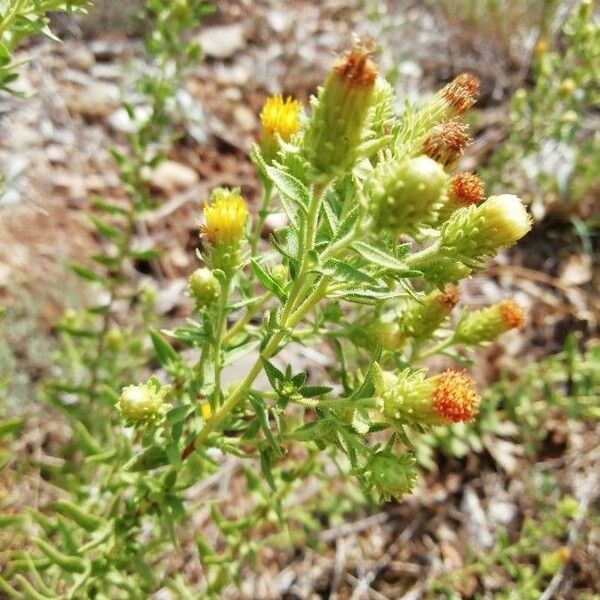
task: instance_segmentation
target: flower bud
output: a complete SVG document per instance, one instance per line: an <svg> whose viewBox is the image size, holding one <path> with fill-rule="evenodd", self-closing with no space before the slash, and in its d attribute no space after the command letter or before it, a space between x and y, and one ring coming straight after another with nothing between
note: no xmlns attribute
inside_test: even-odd
<svg viewBox="0 0 600 600"><path fill-rule="evenodd" d="M240 194L238 189L230 190L223 188L216 188L211 195L211 202L204 207L204 216L205 222L201 226L201 233L209 247L207 259L213 269L220 269L229 274L241 263L241 245L248 216L248 212L245 201Z"/></svg>
<svg viewBox="0 0 600 600"><path fill-rule="evenodd" d="M386 80L382 78L377 78L372 103L372 116L370 120L370 126L376 136L381 137L390 133L395 121L395 95L394 90L390 83Z"/></svg>
<svg viewBox="0 0 600 600"><path fill-rule="evenodd" d="M373 216L376 229L392 231L396 233L416 234L423 228L433 224L437 218L438 211L443 204L447 177L442 167L436 162L425 156L400 160L388 154L379 162L367 184L365 193Z"/></svg>
<svg viewBox="0 0 600 600"><path fill-rule="evenodd" d="M220 284L210 269L204 267L196 269L189 277L189 290L190 294L194 299L196 303L196 308L200 309L212 306L218 299L220 292Z"/></svg>
<svg viewBox="0 0 600 600"><path fill-rule="evenodd" d="M382 451L373 455L367 463L364 473L368 486L378 492L381 500L386 501L392 498L399 499L406 494L411 492L418 477L415 465L415 459L412 455L405 453L398 456L386 451Z"/></svg>
<svg viewBox="0 0 600 600"><path fill-rule="evenodd" d="M464 315L457 325L453 338L455 342L473 345L492 341L502 334L514 328L521 328L524 323L524 311L514 300L504 300L496 304L480 310L470 312Z"/></svg>
<svg viewBox="0 0 600 600"><path fill-rule="evenodd" d="M123 335L121 329L118 327L112 327L106 332L104 340L105 345L108 350L112 352L118 352L122 348L123 344Z"/></svg>
<svg viewBox="0 0 600 600"><path fill-rule="evenodd" d="M119 411L127 424L135 426L148 424L156 422L162 418L169 405L165 403L165 399L170 390L170 386L162 386L156 377L151 377L145 384L131 385L123 388L120 398L116 405Z"/></svg>
<svg viewBox="0 0 600 600"><path fill-rule="evenodd" d="M446 223L442 232L441 245L445 252L460 259L465 264L479 264L482 258L496 253L500 248L513 245L531 229L531 220L520 199L516 195L505 194L498 196L493 196L480 205L457 210Z"/></svg>
<svg viewBox="0 0 600 600"><path fill-rule="evenodd" d="M425 370L413 371L406 369L397 375L383 371L377 364L374 373L374 387L380 399L383 415L389 422L413 425L439 425L462 422L472 422L479 409L480 399L475 389L474 380L462 372L451 370L429 378L425 378Z"/></svg>
<svg viewBox="0 0 600 600"><path fill-rule="evenodd" d="M369 319L359 321L352 330L350 335L351 339L356 345L370 349L377 347L392 351L397 349L402 345L404 338L397 322L386 321Z"/></svg>
<svg viewBox="0 0 600 600"><path fill-rule="evenodd" d="M467 126L456 118L432 127L429 133L423 142L422 152L448 169L454 166L464 152L471 140L467 132Z"/></svg>
<svg viewBox="0 0 600 600"><path fill-rule="evenodd" d="M377 67L371 59L372 51L371 43L357 41L334 65L323 87L319 90L318 97L312 100L313 115L308 124L304 140L304 149L307 158L317 172L332 174L353 164L356 159L356 150L362 139L369 110L371 106L377 75Z"/></svg>
<svg viewBox="0 0 600 600"><path fill-rule="evenodd" d="M287 142L291 139L293 135L299 131L300 127L300 123L299 114L301 110L301 106L300 102L289 97L284 100L281 95L276 95L268 98L265 103L261 112L260 117L262 126L260 136L260 147L264 157L268 161L272 160L279 148L279 140Z"/></svg>
<svg viewBox="0 0 600 600"><path fill-rule="evenodd" d="M424 339L429 338L444 321L458 302L460 297L458 289L453 285L447 285L443 291L439 290L435 290L426 295L421 302L413 300L403 313L400 322L400 329L403 335L408 338Z"/></svg>
<svg viewBox="0 0 600 600"><path fill-rule="evenodd" d="M287 282L289 272L287 267L282 264L277 264L272 267L271 271L271 275L278 284L283 285Z"/></svg>

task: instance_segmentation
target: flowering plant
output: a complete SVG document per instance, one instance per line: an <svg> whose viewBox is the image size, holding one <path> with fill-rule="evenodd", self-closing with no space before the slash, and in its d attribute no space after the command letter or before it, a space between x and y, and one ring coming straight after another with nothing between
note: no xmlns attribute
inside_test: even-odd
<svg viewBox="0 0 600 600"><path fill-rule="evenodd" d="M464 312L453 328L449 319L459 300L458 281L485 268L486 259L518 241L530 229L530 220L518 197L506 194L484 199L483 184L473 173L453 173L469 139L462 117L476 101L479 84L472 75L460 74L429 101L398 114L392 87L378 75L370 43L358 42L335 63L306 113L297 100L269 98L261 114L263 130L252 154L263 189L262 203L254 224L240 189L214 189L201 216L198 256L202 264L190 277L188 293L194 301L194 315L175 330L150 333L160 368L146 383L128 384L118 391L94 379L91 400L105 399L107 423L96 424L88 413L97 409L94 402L86 404L87 416L71 409L80 453L74 460L82 467L63 479L72 497L53 503L48 514L12 515L6 522L35 523L42 534L33 541L37 550L12 554L7 573L23 591L35 598L113 598L119 589L127 598L145 597L165 586L188 598L199 586L208 597L217 597L228 584L239 580L242 564L254 561L263 541L258 534L276 523L281 531L303 528L285 499L308 478L325 478L324 461L332 461L376 502L400 497L411 491L418 477L412 450L415 438L436 426L474 420L480 403L474 380L460 369L430 374L422 360L455 344L476 346L522 324L522 311L511 299L477 312ZM226 515L215 501L210 514L219 534L213 541L193 530L190 491L216 471L226 454L241 458L254 503ZM188 541L191 528L204 575L201 585L175 574L168 560L179 540ZM288 347L322 348L331 358L320 370L298 368ZM268 246L261 238L264 221L276 205L286 214L286 225L271 235ZM225 376L225 368L242 360L250 365ZM7 593L22 597L6 580L0 579Z"/></svg>

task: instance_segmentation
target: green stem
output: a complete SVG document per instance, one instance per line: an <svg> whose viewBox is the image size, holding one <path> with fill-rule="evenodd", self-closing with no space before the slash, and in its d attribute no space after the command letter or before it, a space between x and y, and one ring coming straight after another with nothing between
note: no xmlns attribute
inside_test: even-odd
<svg viewBox="0 0 600 600"><path fill-rule="evenodd" d="M273 296L272 292L267 292L259 297L251 304L247 308L245 315L240 319L229 329L227 331L224 336L224 341L228 342L246 327L254 316Z"/></svg>
<svg viewBox="0 0 600 600"><path fill-rule="evenodd" d="M221 286L215 326L213 351L214 369L214 380L215 386L211 407L213 410L220 404L222 395L221 388L221 381L222 359L221 359L223 340L226 324L226 316L228 303L232 280L231 275L227 275L225 279L221 282Z"/></svg>
<svg viewBox="0 0 600 600"><path fill-rule="evenodd" d="M263 360L269 360L276 351L287 333L287 329L300 321L304 314L300 309L293 313L298 299L304 290L306 275L309 269L309 261L308 254L314 247L320 203L326 184L324 184L314 191L309 207L307 217L306 233L304 239L301 264L298 275L281 313L280 328L271 338L260 354L243 381L237 386L213 416L204 426L192 444L194 449L201 446L212 432L217 430L244 397L244 391L250 387L262 369ZM318 300L315 294L319 288L323 292L320 285L303 304L301 308L306 311L310 310ZM186 448L183 455L188 456L192 452Z"/></svg>
<svg viewBox="0 0 600 600"><path fill-rule="evenodd" d="M451 336L444 340L429 350L423 353L416 355L413 360L416 361L422 360L430 357L443 351L454 343L454 338L455 337Z"/></svg>
<svg viewBox="0 0 600 600"><path fill-rule="evenodd" d="M257 222L250 238L251 256L256 256L258 244L266 218L268 215L268 208L273 195L273 184L268 180L263 187L263 192L261 202L259 209Z"/></svg>
<svg viewBox="0 0 600 600"><path fill-rule="evenodd" d="M427 266L439 256L440 246L438 241L426 248L407 257L406 263L409 268L418 269Z"/></svg>

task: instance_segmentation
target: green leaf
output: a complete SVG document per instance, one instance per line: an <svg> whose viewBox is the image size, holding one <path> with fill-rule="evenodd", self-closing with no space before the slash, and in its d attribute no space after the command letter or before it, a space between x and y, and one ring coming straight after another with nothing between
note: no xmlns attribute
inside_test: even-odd
<svg viewBox="0 0 600 600"><path fill-rule="evenodd" d="M160 363L167 368L172 368L181 362L178 354L162 337L156 330L150 329L150 335L156 355Z"/></svg>
<svg viewBox="0 0 600 600"><path fill-rule="evenodd" d="M88 215L88 217L96 229L102 236L107 238L113 241L118 241L122 235L121 231L102 220L92 215Z"/></svg>
<svg viewBox="0 0 600 600"><path fill-rule="evenodd" d="M397 271L406 271L408 267L388 253L372 245L362 242L355 242L352 246L363 258L376 265L389 269Z"/></svg>
<svg viewBox="0 0 600 600"><path fill-rule="evenodd" d="M263 368L272 386L276 391L279 387L278 383L284 380L284 376L282 372L270 362L266 358L261 357Z"/></svg>
<svg viewBox="0 0 600 600"><path fill-rule="evenodd" d="M325 266L320 269L320 272L324 274L335 278L358 283L364 283L375 287L379 286L378 282L365 272L337 259L330 259Z"/></svg>
<svg viewBox="0 0 600 600"><path fill-rule="evenodd" d="M308 190L300 180L286 172L275 167L267 166L266 169L267 174L278 190L281 194L292 200L305 210L307 209L310 199L310 194Z"/></svg>
<svg viewBox="0 0 600 600"><path fill-rule="evenodd" d="M260 340L256 339L240 345L224 352L223 363L224 366L235 362L243 357L247 355L260 345Z"/></svg>
<svg viewBox="0 0 600 600"><path fill-rule="evenodd" d="M246 395L250 401L255 410L256 414L266 438L271 446L276 449L278 449L277 442L269 426L269 413L263 398L258 394L251 392L247 392Z"/></svg>
<svg viewBox="0 0 600 600"><path fill-rule="evenodd" d="M332 391L333 388L325 386L305 386L299 390L301 395L305 398L310 398L318 396L325 395Z"/></svg>
<svg viewBox="0 0 600 600"><path fill-rule="evenodd" d="M256 277L268 291L272 292L276 296L283 302L285 299L285 293L277 281L275 281L269 273L265 271L255 258L251 258L251 267L252 271Z"/></svg>
<svg viewBox="0 0 600 600"><path fill-rule="evenodd" d="M70 263L68 266L70 270L76 274L80 278L87 281L94 282L104 282L105 278L102 276L97 274L89 268L81 264L77 263Z"/></svg>
<svg viewBox="0 0 600 600"><path fill-rule="evenodd" d="M6 419L0 420L0 438L5 437L12 436L18 433L22 428L26 420L25 417L16 417L18 418Z"/></svg>
<svg viewBox="0 0 600 600"><path fill-rule="evenodd" d="M165 449L159 446L151 446L130 460L125 466L125 471L136 472L148 471L169 464L169 459L165 450Z"/></svg>

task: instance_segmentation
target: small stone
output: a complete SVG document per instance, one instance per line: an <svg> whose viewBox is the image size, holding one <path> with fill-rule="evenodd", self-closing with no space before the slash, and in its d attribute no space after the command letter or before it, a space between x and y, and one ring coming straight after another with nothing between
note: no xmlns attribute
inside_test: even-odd
<svg viewBox="0 0 600 600"><path fill-rule="evenodd" d="M136 132L142 124L150 117L152 110L150 106L140 106L134 108L134 116L133 121L130 117L129 113L122 107L111 113L107 120L110 128L118 132L129 134Z"/></svg>
<svg viewBox="0 0 600 600"><path fill-rule="evenodd" d="M88 71L95 63L94 54L82 45L72 45L64 50L66 50L65 54L68 64L72 67L84 71Z"/></svg>
<svg viewBox="0 0 600 600"><path fill-rule="evenodd" d="M110 113L115 107L119 100L119 90L115 85L101 82L94 82L89 85L74 92L67 99L67 106L70 111L91 118L100 118Z"/></svg>
<svg viewBox="0 0 600 600"><path fill-rule="evenodd" d="M174 161L166 160L158 165L151 175L150 179L150 183L153 188L165 194L189 188L199 182L199 176L196 171L185 165Z"/></svg>
<svg viewBox="0 0 600 600"><path fill-rule="evenodd" d="M254 112L244 105L240 104L234 108L234 118L237 124L241 130L247 133L255 130L257 126L257 121Z"/></svg>
<svg viewBox="0 0 600 600"><path fill-rule="evenodd" d="M213 58L223 59L229 58L244 47L245 43L244 28L241 24L233 24L231 25L216 26L204 29L200 34L198 39L206 56Z"/></svg>

